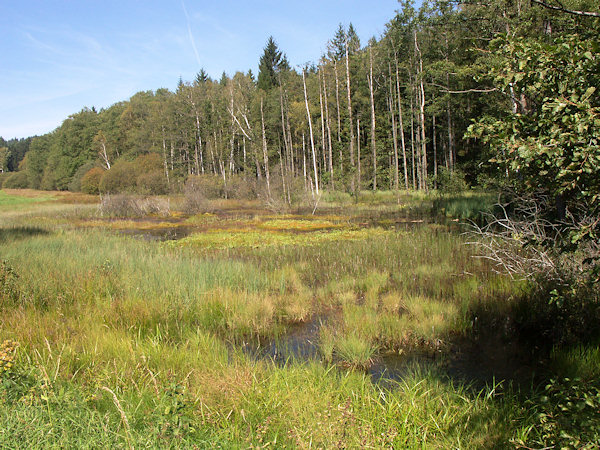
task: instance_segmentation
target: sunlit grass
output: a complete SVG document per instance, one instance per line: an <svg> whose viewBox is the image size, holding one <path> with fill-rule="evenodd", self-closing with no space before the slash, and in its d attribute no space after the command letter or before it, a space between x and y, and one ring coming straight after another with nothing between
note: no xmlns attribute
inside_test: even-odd
<svg viewBox="0 0 600 450"><path fill-rule="evenodd" d="M313 246L324 242L364 240L387 232L380 229L357 229L322 231L318 231L308 234L299 234L286 232L264 231L257 231L250 229L234 229L225 231L216 229L217 230L194 234L169 244L174 247L191 247L209 250L218 250L240 248L255 248L279 246Z"/></svg>
<svg viewBox="0 0 600 450"><path fill-rule="evenodd" d="M173 221L104 221L93 217L96 206L39 201L27 208L0 211L0 253L17 275L7 286L16 291L14 298L1 297L0 338L18 341L14 366L2 378L0 393L0 446L47 447L251 447L318 447L469 448L503 446L514 436L527 437L527 413L509 390L497 398L492 387L478 394L444 379L436 372L417 372L387 387L374 383L364 370L385 351L408 351L467 332L473 304L491 305L494 298L508 298L514 287L503 278L489 274L483 261L474 259L462 236L440 225L424 225L409 232L364 227L362 218L386 214L406 215L407 209L430 210L429 198L404 192L378 193L363 192L356 206L353 198L324 198L332 209L341 207L343 213L327 211L321 216L293 215L275 218L253 202L212 202L212 207L227 211L181 218L182 224L206 230L169 244L125 237L104 229L149 229L175 226ZM314 359L276 364L241 350L245 342L268 346L307 322L319 324L312 338L320 355ZM571 356L589 361L585 373L592 374L597 354ZM91 229L78 227L86 221Z"/></svg>

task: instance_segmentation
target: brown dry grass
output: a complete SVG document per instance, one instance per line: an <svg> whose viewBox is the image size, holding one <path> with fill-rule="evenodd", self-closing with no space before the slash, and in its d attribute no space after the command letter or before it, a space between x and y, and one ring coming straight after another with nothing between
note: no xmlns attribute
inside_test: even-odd
<svg viewBox="0 0 600 450"><path fill-rule="evenodd" d="M55 200L61 203L74 204L93 204L99 202L99 196L91 195L80 193L76 193L68 191L46 191L30 189L2 189L6 194L28 198L45 198Z"/></svg>

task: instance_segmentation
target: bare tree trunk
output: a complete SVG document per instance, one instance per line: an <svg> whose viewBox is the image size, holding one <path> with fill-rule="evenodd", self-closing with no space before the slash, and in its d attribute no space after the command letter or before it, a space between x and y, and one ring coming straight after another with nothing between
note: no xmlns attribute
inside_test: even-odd
<svg viewBox="0 0 600 450"><path fill-rule="evenodd" d="M252 152L254 157L256 172L257 179L261 180L260 179L262 178L261 168L260 170L260 164L258 158L258 152L254 151L255 152Z"/></svg>
<svg viewBox="0 0 600 450"><path fill-rule="evenodd" d="M360 141L361 137L360 132L360 117L357 117L357 170L358 186L358 190L360 193L361 185L361 150Z"/></svg>
<svg viewBox="0 0 600 450"><path fill-rule="evenodd" d="M325 115L327 132L328 140L328 150L330 179L331 189L335 189L334 184L333 159L332 142L330 122L329 115L328 107L327 84L325 75L325 71L323 71L323 85L324 95Z"/></svg>
<svg viewBox="0 0 600 450"><path fill-rule="evenodd" d="M230 140L230 147L229 164L228 164L230 175L235 171L234 151L235 147L235 135L233 132L233 127L234 125L232 123L232 134Z"/></svg>
<svg viewBox="0 0 600 450"><path fill-rule="evenodd" d="M448 167L450 171L454 171L454 141L453 137L452 124L450 108L450 103L448 99L447 106L447 113L448 135Z"/></svg>
<svg viewBox="0 0 600 450"><path fill-rule="evenodd" d="M166 179L167 181L167 185L170 186L169 172L168 167L168 162L167 155L166 142L165 131L164 126L161 127L162 133L162 140L163 158L163 162Z"/></svg>
<svg viewBox="0 0 600 450"><path fill-rule="evenodd" d="M411 93L410 97L411 99L410 105L411 113L411 153L412 151L411 163L412 181L413 189L417 189L416 180L416 170L415 147L415 143L414 120L414 97ZM413 90L415 89L410 89Z"/></svg>
<svg viewBox="0 0 600 450"><path fill-rule="evenodd" d="M336 100L337 122L337 128L338 142L341 143L341 116L339 96L339 80L337 68L337 60L334 60L334 68L336 87ZM341 154L340 152L340 162L341 160Z"/></svg>
<svg viewBox="0 0 600 450"><path fill-rule="evenodd" d="M352 109L351 96L350 73L349 64L349 51L347 38L345 43L346 69L347 91L347 97L348 101L347 103L349 118L350 144L350 160L351 168L354 169L355 167L354 154L354 144L355 138L354 134L353 121ZM351 190L355 191L356 186L354 174L351 178Z"/></svg>
<svg viewBox="0 0 600 450"><path fill-rule="evenodd" d="M284 144L285 154L287 158L289 151L289 144L287 138L287 133L285 119L284 108L283 93L283 89L280 82L280 101L281 117L282 133ZM285 175L282 171L282 179L285 179ZM286 168L286 173L288 167L287 162L285 166ZM281 159L281 154L280 157Z"/></svg>
<svg viewBox="0 0 600 450"><path fill-rule="evenodd" d="M245 136L242 135L243 143L243 165L244 177L244 181L247 181L247 159L246 144L246 140Z"/></svg>
<svg viewBox="0 0 600 450"><path fill-rule="evenodd" d="M175 158L174 154L175 150L174 147L174 143L172 139L170 142L170 159L171 171L175 170L174 169L174 158Z"/></svg>
<svg viewBox="0 0 600 450"><path fill-rule="evenodd" d="M214 141L213 147L211 149L211 158L212 162L213 172L214 175L218 175L217 162L217 158L215 157L215 153L216 153L218 148L217 133L216 131L213 131L213 135Z"/></svg>
<svg viewBox="0 0 600 450"><path fill-rule="evenodd" d="M302 136L302 145L303 165L303 175L305 187L305 190L308 190L307 176L306 157L306 152L305 135L303 131ZM311 189L312 191L312 187L311 185Z"/></svg>
<svg viewBox="0 0 600 450"><path fill-rule="evenodd" d="M199 159L201 159L202 149L202 143L200 126L199 115L194 102L192 101L192 105L194 109L196 121L196 129L198 141L198 144L196 148L195 161L196 169L196 173L199 174L200 172L200 163ZM233 97L232 102L233 104Z"/></svg>
<svg viewBox="0 0 600 450"><path fill-rule="evenodd" d="M402 110L402 99L400 87L399 73L398 62L397 54L395 53L396 82L397 97L398 103L398 113L400 129L401 143L403 158L404 177L405 185L405 189L408 190L409 186L407 164L406 150L405 141L403 121Z"/></svg>
<svg viewBox="0 0 600 450"><path fill-rule="evenodd" d="M265 130L263 108L263 99L261 95L260 112L261 110L261 119L262 139L263 157L265 169L265 174L267 186L267 194L270 200L271 199L270 178L269 165L267 147L267 143Z"/></svg>
<svg viewBox="0 0 600 450"><path fill-rule="evenodd" d="M435 187L437 190L437 176L438 172L437 165L437 154L436 131L436 117L434 113L432 116L432 137L433 155L434 171Z"/></svg>
<svg viewBox="0 0 600 450"><path fill-rule="evenodd" d="M394 107L392 97L394 92L390 92L388 99L389 103L389 108L391 116L392 128L392 136L394 152L394 187L397 191L399 188L399 169L398 152L397 133Z"/></svg>
<svg viewBox="0 0 600 450"><path fill-rule="evenodd" d="M319 93L320 107L321 129L321 141L322 145L323 167L324 172L328 168L327 161L327 147L325 135L325 124L324 113L323 96L321 88L321 69L319 69L318 77L319 81Z"/></svg>
<svg viewBox="0 0 600 450"><path fill-rule="evenodd" d="M373 65L372 48L373 47L369 46L369 55L370 69L368 78L368 82L370 95L371 117L371 144L373 159L373 191L377 190L377 165L376 142L376 135L375 137L376 127L375 106L374 102L373 69Z"/></svg>
<svg viewBox="0 0 600 450"><path fill-rule="evenodd" d="M451 111L450 106L450 101L448 97L447 104L447 116L448 138L448 154L447 167L450 171L454 171L454 143L452 127ZM445 57L447 65L448 63L448 39L446 33L445 37L446 49L446 55ZM449 74L447 71L446 76L446 88L449 92L450 89L449 78Z"/></svg>
<svg viewBox="0 0 600 450"><path fill-rule="evenodd" d="M104 167L106 170L110 170L111 166L110 160L107 152L106 143L106 139L102 131L99 131L94 139L94 142L98 142L100 144L101 150L98 152L100 156L104 163ZM0 173L5 169L0 165ZM163 142L164 140L164 127L162 127L163 135Z"/></svg>
<svg viewBox="0 0 600 450"><path fill-rule="evenodd" d="M421 155L422 161L421 165L422 173L422 188L427 192L427 163L425 123L425 98L423 78L423 66L422 55L418 46L417 33L415 30L414 34L415 48L419 58L418 74L419 80L419 90L420 88L419 97L420 116L421 144Z"/></svg>
<svg viewBox="0 0 600 450"><path fill-rule="evenodd" d="M295 166L294 148L293 146L291 128L289 118L289 108L287 98L287 91L284 91L284 101L286 106L285 109L287 135L283 137L288 140L289 155L288 160L289 158L289 171L292 175L293 178L296 175Z"/></svg>
<svg viewBox="0 0 600 450"><path fill-rule="evenodd" d="M280 162L280 170L282 181L282 186L284 199L287 199L289 204L288 193L286 187L286 180L284 172L284 168L281 146L278 147L278 151Z"/></svg>
<svg viewBox="0 0 600 450"><path fill-rule="evenodd" d="M303 77L303 81L305 102L306 109L309 126L310 139L312 155L314 170L314 176L315 190L317 197L319 194L319 188L317 166L317 161L314 143L312 123L309 106L307 94L306 82L305 77L305 73L304 69L302 73Z"/></svg>

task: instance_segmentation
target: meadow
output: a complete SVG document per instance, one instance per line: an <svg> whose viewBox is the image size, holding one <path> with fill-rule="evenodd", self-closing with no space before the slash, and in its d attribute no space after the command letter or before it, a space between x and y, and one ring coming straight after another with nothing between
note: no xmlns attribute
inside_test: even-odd
<svg viewBox="0 0 600 450"><path fill-rule="evenodd" d="M588 382L600 376L600 355L597 345L546 348L521 338L518 319L531 292L529 284L499 274L467 244L465 220L492 208L493 196L471 193L450 199L411 193L364 193L357 201L341 194L326 194L314 215L308 207L277 216L255 201L217 200L208 203L206 211L191 215L180 212L181 199L171 198L166 213L131 217L103 214L95 197L31 191L0 191L0 447L165 447L431 448L541 447L563 432L582 445L596 444L600 390ZM578 405L561 409L560 402L572 401Z"/></svg>

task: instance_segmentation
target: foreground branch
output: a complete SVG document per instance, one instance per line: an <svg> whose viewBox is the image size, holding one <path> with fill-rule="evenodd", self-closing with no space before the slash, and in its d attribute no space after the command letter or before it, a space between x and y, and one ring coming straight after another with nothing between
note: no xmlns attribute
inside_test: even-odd
<svg viewBox="0 0 600 450"><path fill-rule="evenodd" d="M545 1L539 0L531 0L532 2L541 6L545 8L566 13L579 16L592 17L600 17L600 13L598 12L583 11L575 10L571 10L566 8L561 4L559 2L559 6L547 4Z"/></svg>

